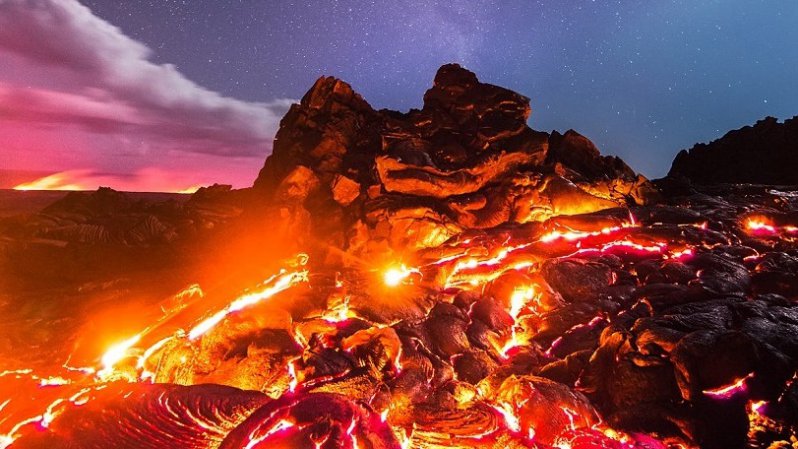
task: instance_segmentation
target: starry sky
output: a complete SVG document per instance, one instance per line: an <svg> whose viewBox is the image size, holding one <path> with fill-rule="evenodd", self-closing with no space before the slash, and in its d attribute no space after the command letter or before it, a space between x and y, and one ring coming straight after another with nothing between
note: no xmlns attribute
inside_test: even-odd
<svg viewBox="0 0 798 449"><path fill-rule="evenodd" d="M281 115L322 75L334 75L352 84L375 108L407 109L419 106L438 66L455 61L477 73L481 80L516 90L532 99L531 128L545 131L575 129L593 140L604 153L618 155L651 179L665 175L677 150L707 141L769 115L784 119L798 114L798 3L794 0L626 0L376 1L168 0L142 1L75 0L0 0L0 169L6 168L6 184L49 175L62 177L51 181L89 189L103 184L126 190L176 190L216 182L250 186L270 148Z"/></svg>

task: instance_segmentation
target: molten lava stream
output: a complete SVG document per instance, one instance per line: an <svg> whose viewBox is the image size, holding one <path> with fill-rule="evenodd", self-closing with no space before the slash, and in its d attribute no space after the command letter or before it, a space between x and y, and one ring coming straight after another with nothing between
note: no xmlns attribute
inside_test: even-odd
<svg viewBox="0 0 798 449"><path fill-rule="evenodd" d="M82 405L87 401L92 391L103 388L105 384L99 384L84 375L73 375L68 378L61 377L47 378L41 378L24 370L17 373L6 372L2 377L2 384L0 391L4 402L0 403L0 448L4 448L13 442L16 434L26 426L34 426L41 429L48 428L69 406Z"/></svg>
<svg viewBox="0 0 798 449"><path fill-rule="evenodd" d="M798 240L798 224L786 222L777 222L777 220L764 216L758 215L746 218L743 222L742 226L747 233L753 236L769 239L780 239L788 241L794 241Z"/></svg>
<svg viewBox="0 0 798 449"><path fill-rule="evenodd" d="M631 221L590 231L569 229L548 231L527 242L510 239L500 246L489 246L484 242L479 242L485 246L479 248L474 240L469 239L455 244L446 250L451 254L430 262L427 266L433 266L445 273L444 288L476 288L494 280L507 271L528 269L548 259L591 254L615 254L638 258L683 258L692 254L692 249L685 248L669 251L667 243L634 236L637 224Z"/></svg>
<svg viewBox="0 0 798 449"><path fill-rule="evenodd" d="M334 282L338 296L314 322L293 322L293 338L304 351L286 362L284 371L289 380L281 398L247 417L243 414L236 423L247 420L227 437L224 431L224 448L309 447L362 447L368 441L374 447L483 447L487 444L545 449L634 448L658 449L663 447L653 440L619 433L602 426L588 400L561 384L540 378L511 376L501 385L460 397L457 410L401 413L401 423L394 423L390 407L379 414L338 395L323 395L312 391L329 383L346 382L352 368L325 374L314 373L314 366L306 363L305 357L313 357L316 351L340 352L356 363L364 363L376 347L388 361L382 371L369 373L389 383L405 375L403 365L410 363L409 373L418 369L413 358L404 359L403 349L407 349L391 324L373 323L355 316L343 280ZM541 314L557 305L542 287L537 273L545 260L590 252L619 253L627 257L669 258L685 256L685 251L669 252L666 244L635 237L635 224L631 222L592 230L557 229L526 240L508 238L500 242L464 240L451 247L453 254L416 267L399 264L387 266L378 280L400 300L402 295L448 292L445 296L464 290L482 291L495 283L511 283L513 290L493 292L513 322L506 336L492 343L500 364L514 358L514 349L529 345L533 334L521 323L524 317ZM0 430L6 434L4 446L35 429L49 429L64 413L84 406L98 391L107 388L111 381L152 382L161 350L177 340L190 348L230 316L262 303L295 286L308 281L307 258L300 256L294 270L282 270L251 290L224 304L195 286L175 296L181 299L164 309L164 315L139 332L113 343L102 357L100 366L69 374L68 382L41 379L30 372L8 374L18 383L12 390L33 391L27 398L20 395L5 403ZM563 338L588 332L607 322L600 315L576 325L553 342L544 355L554 357ZM321 404L329 408L332 421L322 425L314 419ZM181 410L172 410L167 418L171 423L180 422ZM356 325L354 333L339 334L352 319ZM420 352L432 354L420 339L416 339ZM70 420L78 419L79 414L70 415ZM532 401L540 391L545 395Z"/></svg>
<svg viewBox="0 0 798 449"><path fill-rule="evenodd" d="M270 298L302 282L307 282L307 270L300 268L307 263L307 257L301 254L297 259L298 270L293 271L283 270L267 279L256 289L240 296L214 311L209 304L193 300L205 296L199 286L191 286L174 296L178 306L164 311L164 315L142 331L110 346L100 359L100 366L76 368L65 365L52 369L56 374L44 376L29 369L12 370L1 372L0 401L0 449L9 446L19 434L31 426L46 430L67 408L84 406L91 398L93 393L107 387L109 381L122 381L135 382L152 380L152 373L146 369L148 362L166 342L175 339L196 340L221 322L224 318ZM186 319L195 314L186 309L199 305L207 309L199 313L205 318ZM177 323L188 323L189 333L184 332Z"/></svg>

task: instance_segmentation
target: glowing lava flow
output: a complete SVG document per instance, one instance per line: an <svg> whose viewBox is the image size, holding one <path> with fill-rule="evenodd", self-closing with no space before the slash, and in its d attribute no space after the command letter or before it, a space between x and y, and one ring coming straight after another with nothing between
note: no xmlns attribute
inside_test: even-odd
<svg viewBox="0 0 798 449"><path fill-rule="evenodd" d="M514 253L530 246L530 244L523 244L509 247L503 246L495 256L489 256L486 258L479 258L469 257L462 260L457 260L452 270L445 283L445 288L477 287L498 278L504 272L513 269L518 269L529 266L531 264L525 261L521 263L508 265L504 263L509 256ZM434 265L446 263L448 259L442 259L434 263Z"/></svg>
<svg viewBox="0 0 798 449"><path fill-rule="evenodd" d="M744 227L747 232L753 235L764 236L773 236L798 237L798 226L792 225L786 225L780 226L773 223L773 220L765 217L750 217L744 221Z"/></svg>
<svg viewBox="0 0 798 449"><path fill-rule="evenodd" d="M493 408L503 416L506 425L508 429L514 432L520 432L521 430L520 420L516 415L511 405L504 402L499 402L498 405L494 405Z"/></svg>
<svg viewBox="0 0 798 449"><path fill-rule="evenodd" d="M749 420L749 429L748 438L755 441L757 433L763 432L767 432L772 429L779 429L779 424L767 415L768 402L763 400L757 401L749 401L746 405L746 410Z"/></svg>
<svg viewBox="0 0 798 449"><path fill-rule="evenodd" d="M282 270L280 274L272 277L263 283L267 286L257 291L240 296L223 308L194 326L187 335L189 340L195 340L207 333L231 314L256 304L277 294L301 282L307 282L307 270L288 272ZM103 367L97 373L98 378L104 381L110 380L115 374L115 366L124 359L134 354L134 348L151 329L147 328L138 334L112 346L101 358ZM172 339L182 337L186 334L179 330L175 335L164 338L143 350L139 350L141 354L137 361L136 367L142 371L140 379L151 379L154 375L144 369L146 361L159 349ZM178 295L183 295L185 291Z"/></svg>
<svg viewBox="0 0 798 449"><path fill-rule="evenodd" d="M753 372L746 376L738 379L734 382L728 385L727 385L713 389L703 390L703 393L708 396L719 399L727 399L733 396L739 392L745 391L747 387L746 382L754 376Z"/></svg>
<svg viewBox="0 0 798 449"><path fill-rule="evenodd" d="M509 270L521 270L529 268L547 257L536 250L543 247L563 254L556 254L561 257L589 251L609 252L616 248L632 249L646 252L663 253L666 245L662 244L648 246L635 243L627 239L618 238L617 234L625 234L626 231L639 226L630 213L629 220L613 226L606 226L597 230L554 229L533 240L511 243L509 238L500 246L481 256L472 256L468 248L473 241L467 240L460 243L465 246L460 254L447 256L431 263L432 266L446 266L452 264L444 285L445 288L471 288L480 286L496 279ZM598 246L588 246L588 241Z"/></svg>
<svg viewBox="0 0 798 449"><path fill-rule="evenodd" d="M89 393L105 388L108 382L120 380L133 381L150 381L154 379L154 374L146 369L146 361L173 339L186 337L190 340L196 340L209 331L231 314L237 312L274 296L301 282L308 282L308 270L301 269L291 272L284 270L266 280L262 289L238 297L222 309L192 327L188 334L181 330L170 336L163 338L146 348L136 347L146 336L176 313L183 310L185 306L182 301L193 296L205 296L199 286L193 285L173 297L180 305L169 310L167 314L157 322L139 333L111 346L101 357L99 368L85 367L75 368L63 365L68 371L81 374L84 378L73 380L59 376L41 377L35 374L30 369L16 370L8 370L0 373L0 377L11 375L28 378L37 381L40 388L54 388L75 384L76 389L81 385L91 385L56 399L45 406L40 414L17 422L6 434L0 436L0 449L4 449L13 444L21 430L28 425L37 425L41 428L48 428L63 411L66 405L81 406L90 400ZM117 366L124 360L138 354L135 367L140 373L138 378L116 372ZM307 263L307 256L301 254L297 259L301 267ZM13 399L8 399L0 405L0 411L9 405Z"/></svg>
<svg viewBox="0 0 798 449"><path fill-rule="evenodd" d="M206 333L218 324L225 318L232 313L236 312L265 300L283 291L300 282L307 282L309 273L305 270L286 273L284 273L277 277L273 284L259 291L244 295L236 299L223 309L210 316L195 326L189 331L188 336L189 340L195 340Z"/></svg>
<svg viewBox="0 0 798 449"><path fill-rule="evenodd" d="M350 296L344 296L341 302L337 305L326 310L322 315L323 319L330 323L336 323L343 322L349 319L357 316L349 307Z"/></svg>
<svg viewBox="0 0 798 449"><path fill-rule="evenodd" d="M250 439L248 443L244 449L251 449L259 444L273 435L285 430L290 429L296 425L292 422L283 418L282 420L278 421L275 425L264 432L260 432L254 433L250 435Z"/></svg>
<svg viewBox="0 0 798 449"><path fill-rule="evenodd" d="M543 281L542 266L546 261L588 253L588 257L610 253L636 260L681 259L695 254L693 247L681 245L675 250L665 241L656 241L631 218L627 222L613 217L612 226L590 228L590 222L583 223L583 230L556 224L561 228L542 233L541 229L552 230L549 224L502 235L501 239L464 240L450 244L448 255L415 267L397 263L370 280L391 288L417 283L428 293L449 299L465 291L492 297L502 309L500 331L485 338L491 359L500 364L527 353L513 348L535 345L543 358L558 358L571 340L606 325L612 317L606 314L595 315L589 322L572 326L546 347L535 339L535 319L550 310L549 298L557 294ZM300 322L308 317L291 317L294 340L301 347L302 353L289 352L281 359L279 393L290 399L302 397L332 379L345 382L347 374L375 368L368 374L394 380L407 373L407 380L418 374L419 361L430 351L420 339L408 339L390 324L371 322L350 310L350 295L360 311L363 297L342 280L337 277L323 312L313 309L312 321ZM63 395L34 417L18 423L5 438L0 448L10 445L22 427L32 423L47 429L69 404L79 405L90 399L90 392L113 380L154 382L158 356L176 339L193 349L210 332L231 315L268 300L300 283L308 282L307 257L301 256L296 268L281 271L263 282L258 288L206 312L188 326L169 335L163 335L162 319L134 335L111 346L101 358L99 369L85 368L86 378L71 387L83 389L77 394ZM458 407L465 409L479 403L499 426L475 429L480 436L502 433L536 448L545 433L544 426L530 421L530 413L523 411L531 396L498 399L463 387L457 397ZM630 437L582 419L588 412L552 401L564 435L548 447L571 448L594 447L584 442L608 438L619 444L610 447L637 447L625 442ZM414 440L415 422L404 421L401 406L379 403L379 421L390 426L401 447L423 447L424 430L418 430ZM307 427L300 421L276 418L273 424L248 435L247 448L258 447L279 439L301 433ZM187 307L183 299L205 295L197 285L175 296L176 306L164 308L164 314L171 319ZM345 421L344 435L353 448L365 443L359 428L368 422L353 419ZM745 388L750 375L727 386L703 391L709 397L726 398ZM39 378L42 386L69 384L73 379L55 377ZM326 366L318 361L319 353L337 363ZM364 352L375 357L373 367L361 359ZM416 288L397 288L393 293L399 296ZM403 352L412 354L413 344L418 344L416 354L403 358ZM464 378L455 377L452 382L465 385ZM313 441L319 447L328 440Z"/></svg>
<svg viewBox="0 0 798 449"><path fill-rule="evenodd" d="M515 289L511 295L510 300L510 308L509 312L513 322L511 329L511 336L504 344L498 352L505 359L509 357L509 351L513 348L521 345L525 343L519 332L523 330L518 327L518 319L522 311L533 299L536 303L540 298L540 294L536 292L535 286L523 286Z"/></svg>
<svg viewBox="0 0 798 449"><path fill-rule="evenodd" d="M522 309L531 301L539 297L534 286L524 286L520 287L517 287L513 292L510 299L511 307L509 313L515 319L517 319Z"/></svg>
<svg viewBox="0 0 798 449"><path fill-rule="evenodd" d="M544 243L549 243L561 239L568 241L575 241L582 240L589 237L593 237L603 235L610 235L623 229L635 227L636 225L634 218L630 214L630 221L623 223L619 226L605 227L597 231L566 231L564 232L555 230L541 236L539 240Z"/></svg>
<svg viewBox="0 0 798 449"><path fill-rule="evenodd" d="M659 257L672 260L683 260L695 254L694 248L688 245L683 245L671 250L667 242L661 241L636 240L634 231L640 226L630 213L630 218L616 225L603 227L596 230L581 230L569 228L557 229L545 233L535 239L524 241L518 237L509 238L500 246L487 248L473 247L474 242L471 238L455 244L453 249L461 249L457 253L448 255L433 261L423 268L430 267L443 268L446 274L443 289L474 289L479 288L511 271L533 271L539 264L548 259L569 257L585 254L621 254L646 257ZM706 229L706 224L696 225L699 229ZM522 240L518 243L511 240Z"/></svg>
<svg viewBox="0 0 798 449"><path fill-rule="evenodd" d="M774 234L778 232L777 228L773 225L768 223L765 219L755 218L751 218L746 221L745 226L747 230L753 233L762 232Z"/></svg>
<svg viewBox="0 0 798 449"><path fill-rule="evenodd" d="M123 359L130 355L130 349L140 341L143 334L139 333L121 342L114 345L102 356L101 360L103 367L97 374L101 379L107 379L113 371L115 365Z"/></svg>
<svg viewBox="0 0 798 449"><path fill-rule="evenodd" d="M390 287L395 287L407 281L411 274L420 274L420 271L416 268L408 268L404 264L399 267L395 267L391 268L385 271L383 278L385 284Z"/></svg>

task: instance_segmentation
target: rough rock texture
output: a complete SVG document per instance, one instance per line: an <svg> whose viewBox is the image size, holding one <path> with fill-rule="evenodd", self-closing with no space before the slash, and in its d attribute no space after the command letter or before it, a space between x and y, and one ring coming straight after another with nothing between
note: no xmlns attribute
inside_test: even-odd
<svg viewBox="0 0 798 449"><path fill-rule="evenodd" d="M708 144L698 144L689 150L682 150L674 160L668 176L676 178L685 178L697 184L738 183L747 183L777 185L798 185L798 116L780 123L774 117L767 117L753 125L729 132L721 138Z"/></svg>
<svg viewBox="0 0 798 449"><path fill-rule="evenodd" d="M299 208L311 210L311 228L336 247L359 254L435 246L465 229L493 227L502 224L544 220L554 215L576 214L628 204L642 204L655 196L653 187L618 158L602 157L590 141L574 131L550 135L530 129L526 124L531 112L528 98L509 90L480 82L474 74L452 63L439 69L432 88L424 94L424 108L404 114L392 111L376 111L345 82L332 78L320 78L298 105L294 105L282 121L273 149L253 187L265 200L283 204L288 215L303 215Z"/></svg>

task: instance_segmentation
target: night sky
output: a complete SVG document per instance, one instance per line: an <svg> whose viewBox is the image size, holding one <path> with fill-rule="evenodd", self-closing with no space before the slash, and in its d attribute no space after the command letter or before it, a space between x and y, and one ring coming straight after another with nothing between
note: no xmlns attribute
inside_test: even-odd
<svg viewBox="0 0 798 449"><path fill-rule="evenodd" d="M593 140L604 153L619 155L637 170L652 178L665 175L676 152L769 115L784 119L798 113L798 0L656 0L350 1L188 0L184 1L0 0L0 169L6 169L6 183L61 172L76 187L95 188L100 184L127 190L176 190L219 181L241 187L250 185L268 152L279 119L291 101L300 98L320 75L334 75L352 84L375 108L407 109L418 106L439 65L456 61L477 73L481 80L513 89L531 98L531 128L545 131L575 129Z"/></svg>

